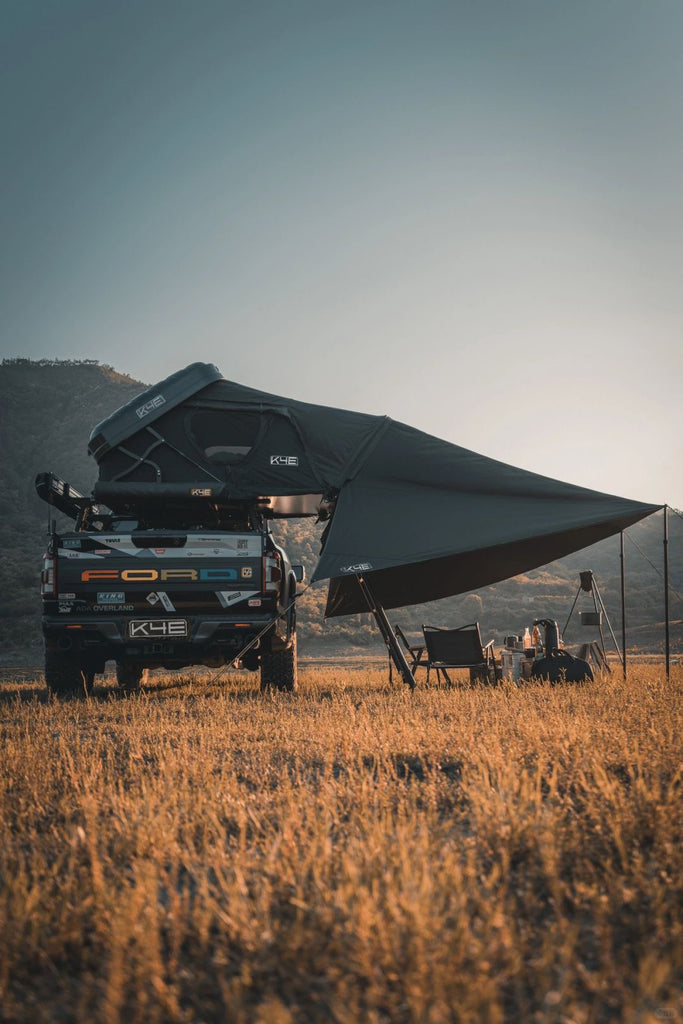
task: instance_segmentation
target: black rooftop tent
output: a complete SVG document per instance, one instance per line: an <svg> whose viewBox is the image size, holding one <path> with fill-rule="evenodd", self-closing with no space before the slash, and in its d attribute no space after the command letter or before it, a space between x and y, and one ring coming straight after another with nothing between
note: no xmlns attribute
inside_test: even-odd
<svg viewBox="0 0 683 1024"><path fill-rule="evenodd" d="M100 465L94 497L114 510L159 502L186 504L260 501L273 517L314 515L323 501L334 510L313 580L330 580L326 615L333 616L368 611L366 580L378 604L388 608L424 602L472 590L544 564L617 533L661 508L568 484L498 462L385 417L357 413L286 399L224 380L214 366L196 362L139 395L93 429L88 449Z"/></svg>

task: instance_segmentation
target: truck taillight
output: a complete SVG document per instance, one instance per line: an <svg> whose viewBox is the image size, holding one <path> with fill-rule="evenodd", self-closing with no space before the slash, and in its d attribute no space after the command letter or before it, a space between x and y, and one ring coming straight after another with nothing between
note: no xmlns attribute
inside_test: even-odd
<svg viewBox="0 0 683 1024"><path fill-rule="evenodd" d="M41 597L54 597L56 593L56 574L57 568L55 556L46 555L44 558L44 566L41 572Z"/></svg>
<svg viewBox="0 0 683 1024"><path fill-rule="evenodd" d="M264 592L269 593L278 593L282 579L281 557L278 553L274 552L264 556Z"/></svg>

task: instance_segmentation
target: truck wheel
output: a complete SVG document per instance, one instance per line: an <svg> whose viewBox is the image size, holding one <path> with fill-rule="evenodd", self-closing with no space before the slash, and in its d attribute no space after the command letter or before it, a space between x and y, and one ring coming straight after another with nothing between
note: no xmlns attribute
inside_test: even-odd
<svg viewBox="0 0 683 1024"><path fill-rule="evenodd" d="M273 689L284 692L296 692L298 688L297 653L297 642L296 635L294 633L290 646L281 651L275 651L264 649L261 653L261 692L266 692Z"/></svg>
<svg viewBox="0 0 683 1024"><path fill-rule="evenodd" d="M116 672L117 682L120 688L127 692L133 692L138 690L147 683L148 675L148 669L144 668L136 663L121 661L116 661Z"/></svg>
<svg viewBox="0 0 683 1024"><path fill-rule="evenodd" d="M80 696L85 696L89 691L87 683L91 674L83 672L78 661L73 655L53 650L47 649L45 653L45 678L48 691L57 697Z"/></svg>

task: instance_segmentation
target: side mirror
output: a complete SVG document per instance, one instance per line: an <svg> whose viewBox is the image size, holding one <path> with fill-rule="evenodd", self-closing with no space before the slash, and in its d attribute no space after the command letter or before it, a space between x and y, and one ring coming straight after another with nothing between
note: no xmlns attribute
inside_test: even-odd
<svg viewBox="0 0 683 1024"><path fill-rule="evenodd" d="M305 573L304 566L300 564L295 564L291 567L295 578L298 583L304 582L305 577Z"/></svg>

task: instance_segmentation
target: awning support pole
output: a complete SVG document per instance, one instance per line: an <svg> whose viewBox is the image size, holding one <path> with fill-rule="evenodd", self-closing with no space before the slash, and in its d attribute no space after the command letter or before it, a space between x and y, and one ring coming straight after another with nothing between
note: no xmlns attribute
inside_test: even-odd
<svg viewBox="0 0 683 1024"><path fill-rule="evenodd" d="M622 657L623 679L627 678L626 630L625 593L625 561L624 538L624 531L620 532L620 554L621 576L620 582L621 586L621 606L622 628Z"/></svg>
<svg viewBox="0 0 683 1024"><path fill-rule="evenodd" d="M356 578L369 610L373 615L387 647L391 658L402 677L411 690L415 689L416 681L395 635L392 630L382 605L377 602L365 578L357 573Z"/></svg>
<svg viewBox="0 0 683 1024"><path fill-rule="evenodd" d="M664 551L664 605L665 627L665 654L666 676L668 680L670 677L670 623L669 600L669 542L668 519L668 506L664 505L664 535L663 539Z"/></svg>

